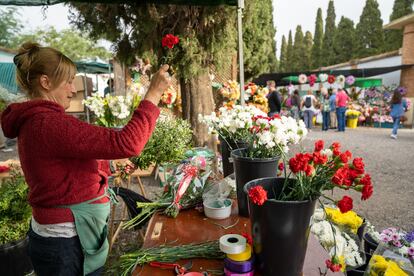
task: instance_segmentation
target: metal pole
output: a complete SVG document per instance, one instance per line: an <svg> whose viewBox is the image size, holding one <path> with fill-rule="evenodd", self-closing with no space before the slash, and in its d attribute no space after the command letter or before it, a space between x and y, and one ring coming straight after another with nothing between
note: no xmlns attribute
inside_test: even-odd
<svg viewBox="0 0 414 276"><path fill-rule="evenodd" d="M242 107L245 103L244 94L244 59L243 54L244 56L243 49L243 43L242 22L242 14L244 7L244 0L238 0L238 15L237 13L238 19L238 41L239 61L239 69L240 89L240 100Z"/></svg>

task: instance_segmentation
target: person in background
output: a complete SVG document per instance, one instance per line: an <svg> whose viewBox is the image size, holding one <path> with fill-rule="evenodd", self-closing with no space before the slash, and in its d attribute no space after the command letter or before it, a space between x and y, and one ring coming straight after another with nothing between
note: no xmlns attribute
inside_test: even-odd
<svg viewBox="0 0 414 276"><path fill-rule="evenodd" d="M299 92L300 91L296 90L293 93L292 97L291 95L291 113L293 118L297 120L299 119L300 103L301 103L300 99Z"/></svg>
<svg viewBox="0 0 414 276"><path fill-rule="evenodd" d="M391 110L390 115L393 119L393 128L391 136L392 139L397 139L397 131L399 127L401 116L405 115L404 114L407 110L407 103L405 99L403 99L402 94L398 91L394 91L393 98L392 96L391 103Z"/></svg>
<svg viewBox="0 0 414 276"><path fill-rule="evenodd" d="M111 78L109 78L107 82L107 86L108 85L104 90L104 97L108 94L112 94L114 91L114 80Z"/></svg>
<svg viewBox="0 0 414 276"><path fill-rule="evenodd" d="M330 96L328 92L329 91L323 91L322 96L321 108L322 116L322 131L328 131L330 123Z"/></svg>
<svg viewBox="0 0 414 276"><path fill-rule="evenodd" d="M269 90L269 94L267 95L269 112L267 116L271 117L276 114L279 114L281 110L281 97L277 91L276 89L276 85L275 81L271 81L273 80L267 82L267 86Z"/></svg>
<svg viewBox="0 0 414 276"><path fill-rule="evenodd" d="M346 120L345 116L346 108L350 99L349 97L343 89L340 89L336 95L336 111L338 123L338 131L339 131L345 132L345 120Z"/></svg>
<svg viewBox="0 0 414 276"><path fill-rule="evenodd" d="M308 94L303 97L301 104L301 108L303 112L304 120L306 126L308 130L312 129L313 125L313 117L315 113L315 106L317 105L317 101L314 95L313 94L311 89L309 89L307 93Z"/></svg>
<svg viewBox="0 0 414 276"><path fill-rule="evenodd" d="M76 94L74 82L77 67L70 59L57 50L50 47L43 47L35 43L24 43L14 58L18 85L26 92L29 100L21 103L11 103L2 114L1 125L6 138L18 138L19 157L29 189L28 201L32 208L32 217L28 234L28 253L37 276L61 275L59 276L101 275L108 253L107 223L109 218L110 206L107 178L114 171L109 160L127 158L139 155L153 132L160 111L157 106L161 96L170 84L168 65L164 65L152 78L147 94L136 109L127 125L120 131L89 124L65 113L65 109L69 108L71 100Z"/></svg>
<svg viewBox="0 0 414 276"><path fill-rule="evenodd" d="M337 123L336 106L336 97L337 89L333 89L329 98L330 106L330 128L335 129L337 128Z"/></svg>

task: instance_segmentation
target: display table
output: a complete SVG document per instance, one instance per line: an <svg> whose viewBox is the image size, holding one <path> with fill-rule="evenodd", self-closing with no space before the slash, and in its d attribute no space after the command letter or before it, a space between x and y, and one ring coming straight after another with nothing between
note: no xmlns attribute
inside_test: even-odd
<svg viewBox="0 0 414 276"><path fill-rule="evenodd" d="M219 220L215 220L207 218L201 213L195 210L189 210L185 211L181 211L178 217L174 219L170 218L158 213L153 216L149 223L142 248L147 248L161 245L167 243L174 245L205 242L206 241L217 240L223 235L231 233L237 234L250 233L250 219L233 215L229 219ZM329 258L328 254L320 245L316 238L310 235L304 269L304 276L320 276L319 268L325 272L325 260ZM193 263L192 271L200 271L219 270L223 271L223 260L192 259ZM174 275L173 270L163 270L146 265L142 267L138 267L132 275L149 276L169 276ZM181 260L176 263L185 264L188 260ZM327 275L342 275L338 273L335 274L329 271Z"/></svg>

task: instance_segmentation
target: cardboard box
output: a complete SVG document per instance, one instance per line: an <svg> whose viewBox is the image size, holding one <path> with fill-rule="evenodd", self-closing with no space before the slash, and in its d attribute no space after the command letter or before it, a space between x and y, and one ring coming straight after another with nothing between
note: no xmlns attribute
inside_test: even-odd
<svg viewBox="0 0 414 276"><path fill-rule="evenodd" d="M84 106L81 102L85 99L84 95L84 91L78 91L76 95L71 101L70 106L66 111L67 112L84 112Z"/></svg>
<svg viewBox="0 0 414 276"><path fill-rule="evenodd" d="M84 76L79 75L75 77L74 82L75 87L78 92L86 90L85 89L84 80L85 76ZM92 79L88 77L86 79L86 84L88 95L89 96L92 94L93 90L93 86Z"/></svg>

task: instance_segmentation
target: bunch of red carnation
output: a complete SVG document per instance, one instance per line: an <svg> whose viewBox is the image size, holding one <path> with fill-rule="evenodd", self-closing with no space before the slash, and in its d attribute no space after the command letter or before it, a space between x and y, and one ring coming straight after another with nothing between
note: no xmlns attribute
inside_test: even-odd
<svg viewBox="0 0 414 276"><path fill-rule="evenodd" d="M290 200L301 200L305 198L311 198L319 195L324 197L322 191L331 190L338 188L345 190L351 189L361 193L361 199L366 200L370 198L373 192L373 187L370 175L365 172L365 165L362 158L358 157L352 160L352 153L348 151L341 152L341 145L338 143L333 143L330 148L324 150L324 142L320 140L315 143L314 151L310 153L298 153L289 160L289 169L296 177L298 187L290 188L303 192L305 189L305 194L298 194L298 198L290 198ZM334 202L343 214L353 208L353 202L352 198L348 196L344 196L341 200ZM295 192L290 195L296 196Z"/></svg>

